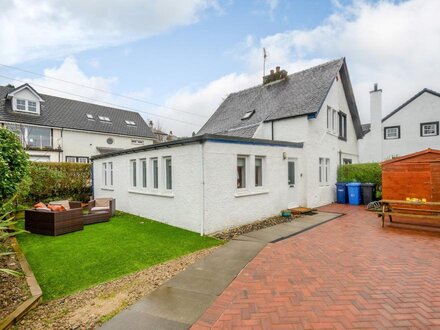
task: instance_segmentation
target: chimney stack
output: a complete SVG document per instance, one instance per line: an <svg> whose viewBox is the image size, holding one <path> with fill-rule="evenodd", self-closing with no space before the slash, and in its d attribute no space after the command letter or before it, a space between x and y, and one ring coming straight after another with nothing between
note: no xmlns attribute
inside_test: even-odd
<svg viewBox="0 0 440 330"><path fill-rule="evenodd" d="M369 134L371 134L370 139L371 143L370 146L371 157L372 161L377 162L382 161L382 142L383 138L382 123L382 89L379 89L376 82L372 91L370 91L370 115L371 125Z"/></svg>
<svg viewBox="0 0 440 330"><path fill-rule="evenodd" d="M275 70L271 69L270 72L270 74L264 76L263 79L263 85L276 81L281 80L287 77L287 71L285 70L281 70L280 66L276 66Z"/></svg>
<svg viewBox="0 0 440 330"><path fill-rule="evenodd" d="M276 66L276 72L279 73L280 71L280 66Z"/></svg>

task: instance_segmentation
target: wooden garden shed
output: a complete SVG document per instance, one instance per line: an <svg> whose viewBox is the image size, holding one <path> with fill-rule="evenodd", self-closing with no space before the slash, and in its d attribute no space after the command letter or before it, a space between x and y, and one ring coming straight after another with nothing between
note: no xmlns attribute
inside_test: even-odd
<svg viewBox="0 0 440 330"><path fill-rule="evenodd" d="M391 159L382 163L382 198L388 200L404 200L408 197L421 199L425 198L429 202L440 202L440 150L427 149L422 151L407 155Z"/></svg>

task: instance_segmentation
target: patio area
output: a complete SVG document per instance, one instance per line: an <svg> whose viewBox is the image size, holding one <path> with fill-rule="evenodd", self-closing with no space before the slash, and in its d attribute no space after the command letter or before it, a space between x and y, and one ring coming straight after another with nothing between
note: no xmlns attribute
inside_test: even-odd
<svg viewBox="0 0 440 330"><path fill-rule="evenodd" d="M363 206L357 207L335 204L320 208L321 211L346 213L346 215L304 233L266 246L242 271L195 324L192 329L224 328L257 329L267 328L280 329L295 329L392 328L396 327L415 328L440 328L440 286L438 282L440 275L440 231L399 228L388 226L381 228L380 221L375 214L365 211Z"/></svg>

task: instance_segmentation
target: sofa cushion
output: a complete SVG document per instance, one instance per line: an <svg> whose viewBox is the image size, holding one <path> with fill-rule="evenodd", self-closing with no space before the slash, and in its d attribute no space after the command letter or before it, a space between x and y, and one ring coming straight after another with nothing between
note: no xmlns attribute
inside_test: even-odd
<svg viewBox="0 0 440 330"><path fill-rule="evenodd" d="M67 200L61 200L59 201L53 201L48 204L51 205L61 205L63 206L65 210L70 210L70 208L69 201Z"/></svg>
<svg viewBox="0 0 440 330"><path fill-rule="evenodd" d="M107 206L108 207L96 206L98 207L93 207L91 208L91 212L105 211L109 211L109 207Z"/></svg>
<svg viewBox="0 0 440 330"><path fill-rule="evenodd" d="M98 198L96 199L95 200L95 207L105 207L109 208L111 199L109 198Z"/></svg>
<svg viewBox="0 0 440 330"><path fill-rule="evenodd" d="M66 211L66 210L63 205L57 205L49 204L48 207L51 211L61 212L62 211Z"/></svg>

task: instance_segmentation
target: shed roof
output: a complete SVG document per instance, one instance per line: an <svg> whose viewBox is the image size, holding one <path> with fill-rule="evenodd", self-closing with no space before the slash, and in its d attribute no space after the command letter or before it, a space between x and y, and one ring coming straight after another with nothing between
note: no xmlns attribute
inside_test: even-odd
<svg viewBox="0 0 440 330"><path fill-rule="evenodd" d="M424 155L431 154L438 156L438 160L437 159L437 157L434 157L437 161L440 160L440 150L427 148L429 149L424 150L410 154L398 157L393 158L389 160L382 162L381 165L386 165L394 163L400 162L414 158L416 158L420 157ZM429 160L428 160L424 162L429 162ZM432 158L430 161L433 162Z"/></svg>

